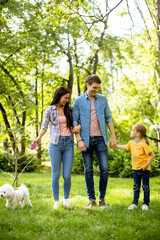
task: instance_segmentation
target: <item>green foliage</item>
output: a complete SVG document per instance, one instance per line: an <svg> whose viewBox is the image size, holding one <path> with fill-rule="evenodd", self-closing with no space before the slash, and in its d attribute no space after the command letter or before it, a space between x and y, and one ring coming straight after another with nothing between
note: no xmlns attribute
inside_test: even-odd
<svg viewBox="0 0 160 240"><path fill-rule="evenodd" d="M10 155L4 155L0 154L0 168L2 171L9 172L13 172L14 170L14 166L11 162L11 158Z"/></svg>
<svg viewBox="0 0 160 240"><path fill-rule="evenodd" d="M82 159L82 155L81 151L76 148L75 147L74 159L72 171L72 173L81 174L83 174L84 170L83 160Z"/></svg>
<svg viewBox="0 0 160 240"><path fill-rule="evenodd" d="M31 155L32 154L27 154L29 155L18 156L18 171L19 173L25 168L24 172L28 172L35 171L39 164L37 160L36 161L36 157ZM14 160L13 156L0 153L0 168L2 171L9 172L14 172L15 168L15 158Z"/></svg>
<svg viewBox="0 0 160 240"><path fill-rule="evenodd" d="M155 158L151 164L151 174L150 175L151 177L154 176L160 175L160 152L158 148L154 149L153 151L155 154Z"/></svg>
<svg viewBox="0 0 160 240"><path fill-rule="evenodd" d="M108 163L109 167L109 176L113 177L117 177L126 178L132 177L133 173L131 161L131 155L130 151L124 151L117 149L109 149ZM84 172L84 168L83 164L82 155L80 150L76 149L75 151L74 160L73 166L72 173L76 173L80 174ZM154 161L152 162L151 167L151 177L156 176L160 174L160 154L158 149L155 149L154 151L156 155L156 157ZM94 175L99 175L99 168L98 161L95 154L93 156L94 159L93 164Z"/></svg>
<svg viewBox="0 0 160 240"><path fill-rule="evenodd" d="M93 68L95 61L95 54L98 50L97 74L102 78L101 93L107 96L112 114L115 120L114 123L116 132L117 142L123 143L128 141L130 131L134 123L140 121L146 124L148 136L153 131L156 136L160 121L159 86L157 39L157 29L148 29L152 41L148 41L148 32L142 30L136 35L133 25L133 32L127 31L127 35L123 36L115 36L109 33L113 29L107 29L103 33L105 17L110 17L103 4L107 4L107 1L90 1L78 0L72 1L68 0L64 1L60 0L46 2L42 0L36 1L13 1L1 0L0 26L1 36L0 43L1 47L0 60L0 65L1 69L0 74L1 84L0 101L6 111L7 120L10 125L8 130L1 129L6 135L10 131L17 134L13 138L18 139L18 143L23 145L23 153L27 152L27 142L36 137L43 115L45 109L50 103L56 88L61 85L68 86L69 78L73 69L73 88L71 104L77 95L77 85L81 95L85 89L85 80L89 73L93 73ZM114 176L130 176L130 162L127 156L115 152L115 157L109 161L110 174ZM73 172L78 173L83 173L83 165L81 157L81 153L76 152L73 168ZM154 20L156 12L155 2L148 1L148 6ZM94 164L94 172L98 174L99 170L96 158ZM123 14L127 15L124 7L122 11L117 14L123 18ZM152 172L157 173L157 164L153 164L153 168ZM1 114L0 115L0 120L4 126L6 124ZM35 90L36 80L37 82L37 93ZM3 133L0 137L2 143L3 139ZM68 65L70 59L72 64ZM109 22L106 23L109 28Z"/></svg>

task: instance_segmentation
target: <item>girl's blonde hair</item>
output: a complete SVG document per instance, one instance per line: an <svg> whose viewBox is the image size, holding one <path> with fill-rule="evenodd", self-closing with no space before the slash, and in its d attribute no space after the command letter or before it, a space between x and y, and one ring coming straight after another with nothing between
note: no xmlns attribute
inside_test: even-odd
<svg viewBox="0 0 160 240"><path fill-rule="evenodd" d="M149 141L146 134L146 128L143 124L139 123L136 123L134 126L137 132L139 132L141 136L141 138L145 138L146 140L146 142L149 146Z"/></svg>

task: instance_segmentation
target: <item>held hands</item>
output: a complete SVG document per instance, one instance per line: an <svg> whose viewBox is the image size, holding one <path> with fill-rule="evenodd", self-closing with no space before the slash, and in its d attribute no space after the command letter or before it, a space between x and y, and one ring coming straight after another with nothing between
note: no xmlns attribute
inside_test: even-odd
<svg viewBox="0 0 160 240"><path fill-rule="evenodd" d="M109 147L112 148L117 148L117 144L115 136L114 138L113 136L109 142Z"/></svg>
<svg viewBox="0 0 160 240"><path fill-rule="evenodd" d="M80 132L81 129L81 125L79 124L78 126L74 126L73 130L72 128L72 133L76 134Z"/></svg>
<svg viewBox="0 0 160 240"><path fill-rule="evenodd" d="M83 140L79 140L77 143L77 145L80 150L85 152L86 150L87 152L87 148Z"/></svg>

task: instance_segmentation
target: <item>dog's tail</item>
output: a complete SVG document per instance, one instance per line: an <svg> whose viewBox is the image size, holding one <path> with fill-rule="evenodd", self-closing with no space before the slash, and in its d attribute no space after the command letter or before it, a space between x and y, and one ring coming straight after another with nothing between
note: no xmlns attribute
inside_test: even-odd
<svg viewBox="0 0 160 240"><path fill-rule="evenodd" d="M25 193L25 195L29 196L29 191L25 184L21 184L19 188L17 188Z"/></svg>

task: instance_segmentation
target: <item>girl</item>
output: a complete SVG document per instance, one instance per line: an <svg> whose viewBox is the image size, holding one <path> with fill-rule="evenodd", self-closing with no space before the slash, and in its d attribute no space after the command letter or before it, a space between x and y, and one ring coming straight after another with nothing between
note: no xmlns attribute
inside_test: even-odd
<svg viewBox="0 0 160 240"><path fill-rule="evenodd" d="M69 197L71 185L71 172L73 163L74 151L74 141L72 132L77 134L80 130L80 126L76 127L71 131L72 125L72 117L71 108L69 105L70 91L66 88L62 86L58 88L55 92L54 97L52 101L50 106L45 111L41 129L37 138L35 142L39 143L42 137L46 132L49 124L50 130L50 137L49 154L51 163L52 171L52 180L51 182L54 201L54 209L57 209L59 206L59 181L61 170L61 162L63 167L63 178L64 182L63 184L64 194L64 198L63 205L70 208L70 204L68 199Z"/></svg>
<svg viewBox="0 0 160 240"><path fill-rule="evenodd" d="M142 206L142 210L148 210L150 199L149 177L150 173L150 165L151 163L155 157L155 155L149 146L149 141L146 135L146 129L144 125L140 123L138 123L133 126L130 136L135 140L128 141L130 142L126 145L117 145L117 148L124 150L131 150L132 168L134 170L133 174L134 182L133 189L134 193L132 205L129 206L128 209L133 209L137 207L140 192L141 182L141 178L143 181L143 186L142 186L144 193L144 201ZM145 142L141 139L145 138L147 142Z"/></svg>

